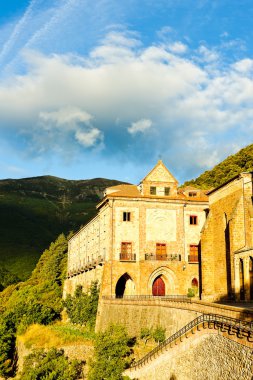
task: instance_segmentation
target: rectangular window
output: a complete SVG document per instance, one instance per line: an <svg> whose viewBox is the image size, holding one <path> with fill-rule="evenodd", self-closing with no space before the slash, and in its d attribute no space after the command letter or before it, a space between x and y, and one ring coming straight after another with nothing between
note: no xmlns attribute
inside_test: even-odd
<svg viewBox="0 0 253 380"><path fill-rule="evenodd" d="M164 190L164 194L165 196L169 196L170 192L170 187L165 187Z"/></svg>
<svg viewBox="0 0 253 380"><path fill-rule="evenodd" d="M152 186L150 188L150 194L152 195L156 195L156 187Z"/></svg>
<svg viewBox="0 0 253 380"><path fill-rule="evenodd" d="M193 263L198 263L198 245L190 245L190 250L188 258L188 262Z"/></svg>
<svg viewBox="0 0 253 380"><path fill-rule="evenodd" d="M197 196L197 192L189 192L189 197L196 197Z"/></svg>
<svg viewBox="0 0 253 380"><path fill-rule="evenodd" d="M122 242L121 245L121 254L124 255L131 255L132 251L132 243L130 242Z"/></svg>
<svg viewBox="0 0 253 380"><path fill-rule="evenodd" d="M166 255L166 244L156 243L156 255Z"/></svg>
<svg viewBox="0 0 253 380"><path fill-rule="evenodd" d="M131 213L129 212L123 212L123 221L130 221L131 219Z"/></svg>
<svg viewBox="0 0 253 380"><path fill-rule="evenodd" d="M190 215L190 225L197 225L198 219L196 215Z"/></svg>

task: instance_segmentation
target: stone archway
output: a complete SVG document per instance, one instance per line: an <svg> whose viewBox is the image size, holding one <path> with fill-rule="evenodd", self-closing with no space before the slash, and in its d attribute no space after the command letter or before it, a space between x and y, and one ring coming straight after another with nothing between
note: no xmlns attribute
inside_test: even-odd
<svg viewBox="0 0 253 380"><path fill-rule="evenodd" d="M134 295L135 293L135 286L134 282L131 277L128 273L125 273L118 279L115 290L115 294L117 298L122 298L123 296L130 295Z"/></svg>
<svg viewBox="0 0 253 380"><path fill-rule="evenodd" d="M162 288L162 281L164 284L164 294L162 295L170 295L175 294L176 290L176 277L173 271L166 267L159 267L153 272L151 274L148 280L147 287L147 294L151 295L155 295L154 292L154 285L158 287L160 281L160 285ZM163 290L160 291L163 292ZM157 279L159 278L160 280Z"/></svg>

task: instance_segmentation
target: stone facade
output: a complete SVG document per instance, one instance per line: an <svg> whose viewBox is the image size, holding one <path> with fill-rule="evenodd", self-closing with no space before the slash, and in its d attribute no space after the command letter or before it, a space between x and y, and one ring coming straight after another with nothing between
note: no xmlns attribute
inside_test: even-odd
<svg viewBox="0 0 253 380"><path fill-rule="evenodd" d="M177 294L186 295L189 288L197 289L199 284L199 251L200 233L206 219L206 210L208 206L208 199L205 193L198 189L189 188L185 189L178 189L178 182L160 160L155 167L141 182L138 186L130 185L120 185L106 189L104 199L97 205L98 215L69 240L68 262L68 278L65 282L64 293L73 293L78 284L82 285L86 290L92 281L97 280L101 283L101 294L109 296L144 295L160 295Z"/></svg>
<svg viewBox="0 0 253 380"><path fill-rule="evenodd" d="M242 173L223 185L209 193L209 205L210 211L201 236L201 250L202 298L209 301L220 300L230 297L239 300L248 300L253 299L253 256L252 227L253 216L252 201L252 173Z"/></svg>

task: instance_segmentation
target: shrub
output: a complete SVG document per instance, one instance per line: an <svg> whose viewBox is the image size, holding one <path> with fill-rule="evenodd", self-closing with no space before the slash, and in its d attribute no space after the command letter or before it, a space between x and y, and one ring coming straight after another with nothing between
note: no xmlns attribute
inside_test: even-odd
<svg viewBox="0 0 253 380"><path fill-rule="evenodd" d="M140 338L144 340L145 342L145 346L147 342L151 337L152 339L152 329L148 328L142 328L140 334Z"/></svg>
<svg viewBox="0 0 253 380"><path fill-rule="evenodd" d="M156 342L161 343L165 340L166 336L165 334L166 330L166 329L159 326L152 332L152 336L155 341Z"/></svg>
<svg viewBox="0 0 253 380"><path fill-rule="evenodd" d="M35 350L29 355L25 358L24 367L23 371L20 377L20 380L41 380L39 379L48 380L75 380L81 377L82 373L82 365L81 361L74 360L70 362L67 357L64 356L64 350L59 350L52 348L47 352L43 350Z"/></svg>
<svg viewBox="0 0 253 380"><path fill-rule="evenodd" d="M88 380L101 380L105 379L118 380L123 380L122 373L124 369L128 367L130 362L129 357L131 351L130 347L133 341L129 337L126 330L123 326L115 325L111 325L106 331L101 333L97 334L95 341L94 352L94 359L90 363L90 370L88 376Z"/></svg>
<svg viewBox="0 0 253 380"><path fill-rule="evenodd" d="M196 293L195 289L193 288L188 288L188 291L187 296L190 297L194 297Z"/></svg>

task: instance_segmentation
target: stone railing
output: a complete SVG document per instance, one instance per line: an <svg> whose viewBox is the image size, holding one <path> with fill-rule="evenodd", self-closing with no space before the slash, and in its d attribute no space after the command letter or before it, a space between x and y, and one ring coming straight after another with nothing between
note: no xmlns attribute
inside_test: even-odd
<svg viewBox="0 0 253 380"><path fill-rule="evenodd" d="M120 253L120 261L130 261L135 262L136 260L136 254L132 253Z"/></svg>
<svg viewBox="0 0 253 380"><path fill-rule="evenodd" d="M181 261L181 255L179 254L160 254L146 253L145 256L145 260L150 260L167 261Z"/></svg>

